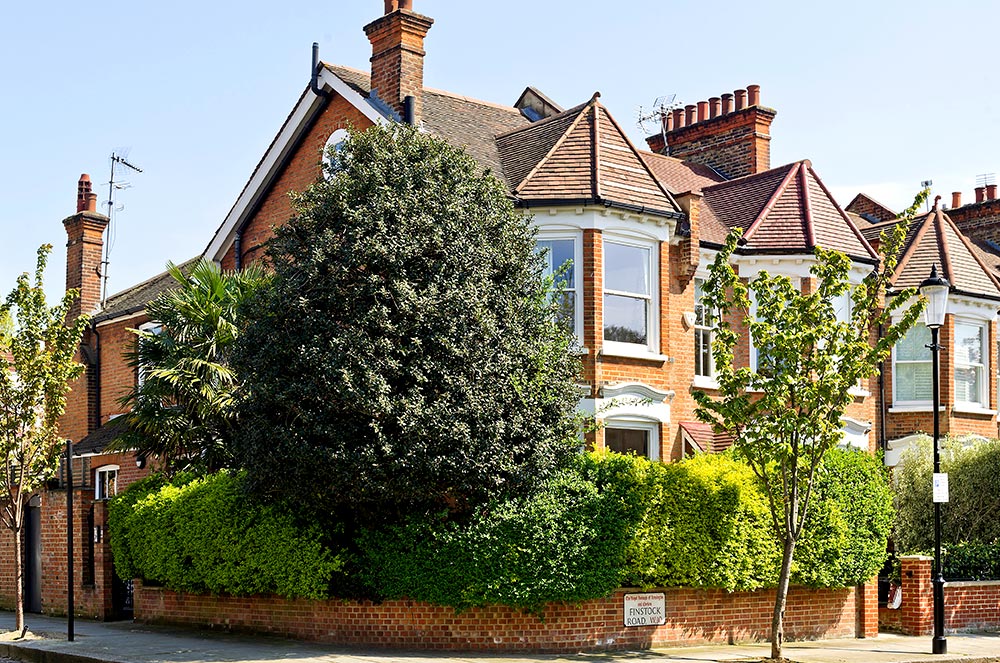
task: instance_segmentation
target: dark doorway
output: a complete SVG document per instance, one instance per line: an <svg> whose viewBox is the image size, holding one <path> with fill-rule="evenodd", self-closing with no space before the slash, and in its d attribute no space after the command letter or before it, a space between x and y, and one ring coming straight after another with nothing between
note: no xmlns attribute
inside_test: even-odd
<svg viewBox="0 0 1000 663"><path fill-rule="evenodd" d="M126 620L133 619L133 583L131 579L127 580L123 580L118 577L116 573L112 570L112 614L111 618L115 620Z"/></svg>
<svg viewBox="0 0 1000 663"><path fill-rule="evenodd" d="M24 571L24 589L25 611L35 613L40 613L42 609L41 600L41 519L40 498L36 495L29 502L26 508L23 537L24 537L25 562Z"/></svg>

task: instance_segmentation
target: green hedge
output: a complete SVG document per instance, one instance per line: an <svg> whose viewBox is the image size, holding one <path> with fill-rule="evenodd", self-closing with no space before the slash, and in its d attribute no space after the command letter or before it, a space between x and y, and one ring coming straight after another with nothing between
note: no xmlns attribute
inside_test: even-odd
<svg viewBox="0 0 1000 663"><path fill-rule="evenodd" d="M621 585L626 552L642 509L637 491L619 488L636 485L635 462L625 457L612 458L598 470L590 456L581 458L581 468L561 473L530 497L489 504L464 525L446 520L443 514L412 517L405 525L365 533L359 543L366 556L364 573L369 584L384 598L406 598L461 608L493 604L535 609L550 601L580 601L606 595ZM602 491L601 478L587 474L616 476L611 489Z"/></svg>
<svg viewBox="0 0 1000 663"><path fill-rule="evenodd" d="M123 577L137 577L179 591L222 593L234 595L275 594L287 597L327 598L331 577L341 566L341 560L324 545L324 532L316 525L297 522L291 511L278 505L262 506L247 500L240 476L223 472L196 480L179 479L169 483L155 477L136 483L110 503L109 514L112 546L117 572Z"/></svg>

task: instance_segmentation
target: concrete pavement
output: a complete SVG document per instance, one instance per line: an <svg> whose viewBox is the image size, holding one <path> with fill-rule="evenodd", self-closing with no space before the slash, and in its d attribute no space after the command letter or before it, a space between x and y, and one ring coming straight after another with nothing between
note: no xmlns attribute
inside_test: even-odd
<svg viewBox="0 0 1000 663"><path fill-rule="evenodd" d="M66 641L66 620L28 614L29 639L14 641L12 632L0 636L0 655L33 663L279 663L427 663L444 660L453 663L527 663L531 661L578 663L684 663L739 662L758 661L769 654L769 644L728 645L657 649L649 651L579 654L575 655L500 655L481 653L425 652L348 648L274 638L121 622L107 623L76 620L76 641ZM966 663L1000 663L1000 633L948 635L948 655L930 655L931 637L885 635L865 640L850 639L788 643L785 647L785 658L804 663L939 663L955 661ZM12 613L0 612L0 633L12 630L14 621Z"/></svg>

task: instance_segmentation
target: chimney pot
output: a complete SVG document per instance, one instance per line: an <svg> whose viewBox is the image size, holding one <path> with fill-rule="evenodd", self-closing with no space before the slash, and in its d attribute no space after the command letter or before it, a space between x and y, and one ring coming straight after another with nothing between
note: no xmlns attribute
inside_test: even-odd
<svg viewBox="0 0 1000 663"><path fill-rule="evenodd" d="M692 104L685 106L685 115L686 125L689 126L696 122L696 106Z"/></svg>
<svg viewBox="0 0 1000 663"><path fill-rule="evenodd" d="M756 106L760 104L760 86L755 84L747 86L748 98L748 106Z"/></svg>
<svg viewBox="0 0 1000 663"><path fill-rule="evenodd" d="M699 101L697 104L697 120L700 122L709 119L709 103L706 101Z"/></svg>
<svg viewBox="0 0 1000 663"><path fill-rule="evenodd" d="M679 129L685 127L685 121L684 110L680 108L675 108L671 113L673 121L673 129Z"/></svg>
<svg viewBox="0 0 1000 663"><path fill-rule="evenodd" d="M721 113L721 101L719 97L713 97L709 99L710 111L710 118L718 117Z"/></svg>
<svg viewBox="0 0 1000 663"><path fill-rule="evenodd" d="M91 195L92 186L90 178L88 174L81 174L78 183L77 213L82 212L88 209L88 196ZM92 211L96 211L96 207L95 210L89 210Z"/></svg>
<svg viewBox="0 0 1000 663"><path fill-rule="evenodd" d="M734 103L734 98L733 94L726 93L721 96L722 114L725 115L733 112Z"/></svg>
<svg viewBox="0 0 1000 663"><path fill-rule="evenodd" d="M736 105L734 109L738 111L743 109L746 107L747 97L747 91L743 89L735 90Z"/></svg>
<svg viewBox="0 0 1000 663"><path fill-rule="evenodd" d="M997 197L997 184L988 184L986 187L986 200L995 200Z"/></svg>
<svg viewBox="0 0 1000 663"><path fill-rule="evenodd" d="M985 187L976 187L975 189L976 203L980 203L984 202L985 198Z"/></svg>
<svg viewBox="0 0 1000 663"><path fill-rule="evenodd" d="M962 191L957 191L952 193L952 208L954 209L962 206L961 198L962 199Z"/></svg>
<svg viewBox="0 0 1000 663"><path fill-rule="evenodd" d="M664 112L662 115L662 126L664 132L669 132L673 131L674 127L674 114L671 112Z"/></svg>

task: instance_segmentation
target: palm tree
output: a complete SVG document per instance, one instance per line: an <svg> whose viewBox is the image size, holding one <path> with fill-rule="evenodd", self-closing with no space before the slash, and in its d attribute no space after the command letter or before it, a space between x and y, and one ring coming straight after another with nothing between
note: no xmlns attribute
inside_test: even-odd
<svg viewBox="0 0 1000 663"><path fill-rule="evenodd" d="M239 307L269 275L255 264L239 272L224 272L213 262L202 258L186 273L172 263L168 263L168 271L177 285L151 302L145 310L156 326L145 330L133 330L137 337L134 350L127 354L129 364L139 371L136 387L119 402L132 410L126 416L124 431L112 445L115 450L132 449L142 456L156 455L162 459L168 472L184 469L211 471L228 466L230 458L230 441L235 415L234 406L241 381L229 365L229 353L239 333Z"/></svg>

